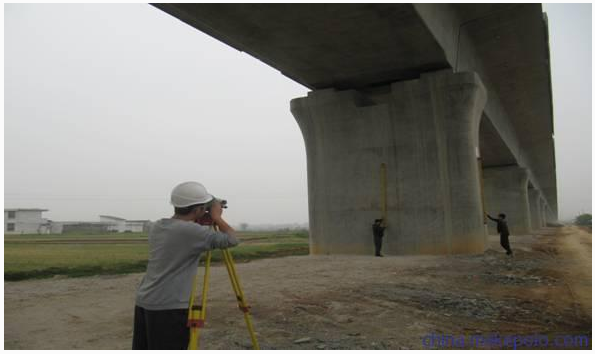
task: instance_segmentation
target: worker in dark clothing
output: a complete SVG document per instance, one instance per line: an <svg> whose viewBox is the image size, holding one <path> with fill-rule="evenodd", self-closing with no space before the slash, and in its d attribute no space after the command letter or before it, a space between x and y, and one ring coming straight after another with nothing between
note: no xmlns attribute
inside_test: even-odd
<svg viewBox="0 0 595 354"><path fill-rule="evenodd" d="M508 236L509 238L509 232L506 220L505 221L506 215L502 213L498 214L498 219L492 217L488 214L486 214L488 218L497 223L497 231L500 235L500 243L503 248L507 251L506 254L512 257L513 253L510 246Z"/></svg>
<svg viewBox="0 0 595 354"><path fill-rule="evenodd" d="M381 253L382 241L384 234L385 227L383 219L375 219L373 226L374 243L375 247L375 256L380 257L384 257Z"/></svg>

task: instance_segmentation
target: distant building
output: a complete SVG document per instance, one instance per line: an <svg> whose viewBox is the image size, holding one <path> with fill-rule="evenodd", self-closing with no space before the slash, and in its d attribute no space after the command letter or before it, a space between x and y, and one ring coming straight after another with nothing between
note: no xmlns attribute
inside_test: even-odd
<svg viewBox="0 0 595 354"><path fill-rule="evenodd" d="M42 209L32 208L28 209L22 208L16 209L4 209L4 234L44 234L50 232L50 222L46 219L42 218L42 212L49 211L46 209Z"/></svg>
<svg viewBox="0 0 595 354"><path fill-rule="evenodd" d="M50 229L52 234L73 233L96 233L98 234L107 233L110 226L111 225L106 223L100 222L92 222L68 221L50 222Z"/></svg>
<svg viewBox="0 0 595 354"><path fill-rule="evenodd" d="M147 232L150 224L150 220L128 220L121 218L112 216L104 215L100 215L100 222L104 223L109 224L108 231L115 232Z"/></svg>
<svg viewBox="0 0 595 354"><path fill-rule="evenodd" d="M95 233L99 234L111 232L147 232L151 223L149 220L128 220L114 216L100 215L100 222L72 221L53 221L42 218L42 212L49 211L46 209L39 209L31 208L29 209L4 209L4 229L5 234L45 234L50 233L54 234L71 233Z"/></svg>
<svg viewBox="0 0 595 354"><path fill-rule="evenodd" d="M97 234L113 232L117 233L132 232L147 232L150 224L150 220L128 220L114 216L100 215L100 222L94 222L69 221L63 222L51 222L51 233L99 233Z"/></svg>

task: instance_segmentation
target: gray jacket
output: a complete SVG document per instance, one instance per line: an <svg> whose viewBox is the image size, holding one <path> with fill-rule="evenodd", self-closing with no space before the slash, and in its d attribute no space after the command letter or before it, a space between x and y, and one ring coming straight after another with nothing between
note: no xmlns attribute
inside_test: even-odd
<svg viewBox="0 0 595 354"><path fill-rule="evenodd" d="M232 242L229 235L221 232L216 232L209 227L200 225L196 223L175 219L161 219L154 224L149 233L149 257L147 271L138 289L136 299L136 305L149 310L182 309L187 308L194 277L197 271L198 263L201 253L212 249L236 246L237 242Z"/></svg>

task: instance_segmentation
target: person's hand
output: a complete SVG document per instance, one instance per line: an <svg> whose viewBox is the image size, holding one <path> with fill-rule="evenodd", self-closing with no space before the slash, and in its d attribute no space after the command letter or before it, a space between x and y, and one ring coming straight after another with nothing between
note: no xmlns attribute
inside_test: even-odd
<svg viewBox="0 0 595 354"><path fill-rule="evenodd" d="M223 211L220 203L218 200L214 200L211 205L209 214L214 221L217 221L221 219L222 211Z"/></svg>

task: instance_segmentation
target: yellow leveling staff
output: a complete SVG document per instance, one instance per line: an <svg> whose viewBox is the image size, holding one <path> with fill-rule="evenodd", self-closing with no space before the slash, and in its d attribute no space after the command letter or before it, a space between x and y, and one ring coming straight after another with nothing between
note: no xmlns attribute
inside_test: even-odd
<svg viewBox="0 0 595 354"><path fill-rule="evenodd" d="M385 227L386 226L387 220L387 177L386 164L382 162L380 166L381 198L382 219L382 223Z"/></svg>
<svg viewBox="0 0 595 354"><path fill-rule="evenodd" d="M189 304L188 321L188 326L190 329L190 336L188 350L198 350L199 344L200 328L204 327L205 321L207 292L208 288L210 265L212 253L209 250L206 254L204 279L202 295L202 302L200 306L194 306L196 291L196 286L198 282L198 273L195 277ZM260 349L256 338L250 316L249 309L239 282L231 254L228 249L223 249L224 262L226 266L238 304L240 310L244 313L244 317L248 328L253 346L256 350Z"/></svg>

